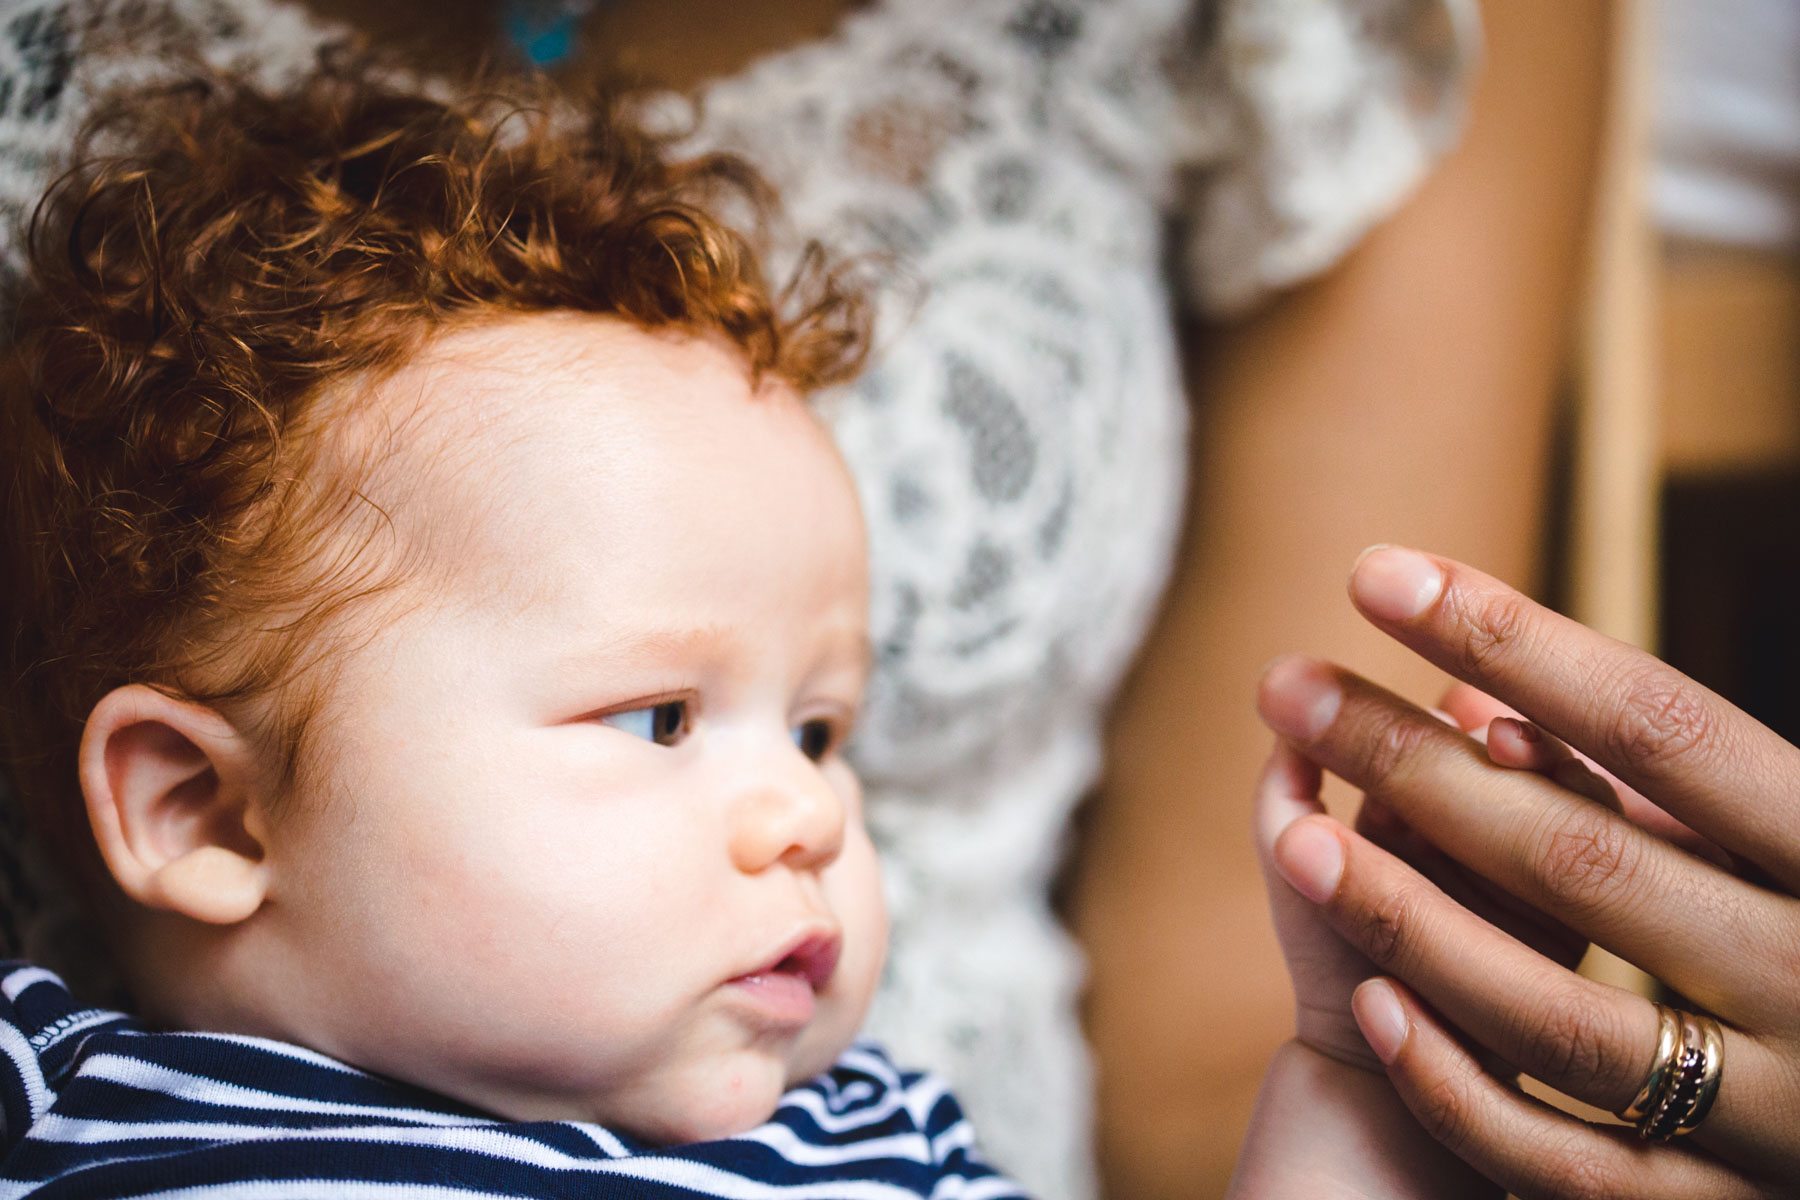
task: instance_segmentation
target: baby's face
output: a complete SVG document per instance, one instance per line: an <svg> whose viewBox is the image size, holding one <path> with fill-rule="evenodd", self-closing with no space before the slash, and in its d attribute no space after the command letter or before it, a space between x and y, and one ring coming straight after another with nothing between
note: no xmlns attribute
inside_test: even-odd
<svg viewBox="0 0 1800 1200"><path fill-rule="evenodd" d="M876 858L862 822L858 784L839 752L860 700L867 663L865 543L852 484L828 437L790 389L772 384L753 397L742 363L717 345L592 317L558 314L511 318L446 336L379 389L386 423L403 431L398 457L377 473L371 498L392 513L394 545L427 555L393 596L395 613L335 660L322 710L309 728L304 787L266 837L271 895L256 919L259 1023L271 1033L513 1118L593 1119L662 1142L736 1133L765 1119L785 1088L826 1068L859 1028L884 958L885 923Z"/></svg>

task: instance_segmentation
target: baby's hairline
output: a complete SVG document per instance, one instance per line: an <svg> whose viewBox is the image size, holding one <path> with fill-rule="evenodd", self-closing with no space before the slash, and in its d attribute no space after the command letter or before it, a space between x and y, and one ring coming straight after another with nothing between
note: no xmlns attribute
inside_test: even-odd
<svg viewBox="0 0 1800 1200"><path fill-rule="evenodd" d="M312 532L338 535L319 544L326 557L342 568L367 567L352 592L320 583L297 598L302 606L325 600L336 610L331 621L314 626L280 610L251 611L245 616L310 631L315 654L306 654L306 634L293 634L302 653L291 678L274 690L261 723L294 733L276 742L296 768L311 748L300 745L330 683L330 665L387 622L440 605L521 608L534 602L532 590L515 585L466 593L457 586L471 573L460 568L462 543L452 522L406 520L430 480L458 473L439 469L445 456L492 447L469 429L416 438L417 426L449 411L431 373L464 364L463 353L480 354L485 339L504 334L508 326L570 321L592 326L602 339L639 335L665 342L701 344L724 354L750 380L751 402L765 402L774 393L819 420L810 395L777 375L757 380L754 366L740 348L717 330L645 325L620 315L568 308L521 311L497 306L468 310L447 321L423 327L404 355L390 365L323 382L297 433L295 485L321 484ZM456 499L477 520L484 506L504 501L504 491L459 489ZM483 370L497 369L492 359L477 358L467 364ZM563 356L546 352L539 362L559 365ZM501 370L532 365L530 360L499 366Z"/></svg>

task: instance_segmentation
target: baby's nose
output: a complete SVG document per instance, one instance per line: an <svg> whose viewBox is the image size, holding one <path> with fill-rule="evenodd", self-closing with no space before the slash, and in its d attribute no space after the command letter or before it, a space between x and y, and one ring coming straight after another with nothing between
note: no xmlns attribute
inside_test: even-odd
<svg viewBox="0 0 1800 1200"><path fill-rule="evenodd" d="M781 863L797 870L820 870L835 860L843 846L846 818L846 803L818 766L797 753L782 756L794 760L760 772L758 778L747 780L734 799L730 851L735 866L748 873L760 872Z"/></svg>

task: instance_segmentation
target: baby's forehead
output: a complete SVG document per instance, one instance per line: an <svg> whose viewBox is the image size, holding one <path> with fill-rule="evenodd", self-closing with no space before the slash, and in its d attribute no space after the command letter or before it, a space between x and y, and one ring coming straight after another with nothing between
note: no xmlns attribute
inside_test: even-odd
<svg viewBox="0 0 1800 1200"><path fill-rule="evenodd" d="M469 570L514 563L527 537L580 536L582 523L658 472L723 477L750 467L822 475L824 487L849 489L847 475L830 440L790 387L771 379L754 388L743 355L723 339L642 328L622 320L589 314L558 312L486 318L432 335L410 359L383 377L326 398L321 446L326 471L352 482L388 525L388 536L415 561Z"/></svg>
<svg viewBox="0 0 1800 1200"><path fill-rule="evenodd" d="M335 450L349 466L359 459L374 472L384 468L404 481L425 482L442 473L460 475L475 461L494 471L518 456L533 458L572 439L605 438L605 429L639 419L634 400L665 385L671 359L707 358L712 346L673 335L653 336L617 320L583 314L549 313L490 318L432 334L410 358L377 380L342 389L333 404L342 423ZM712 365L722 387L738 384L735 366L722 351ZM504 484L504 478L488 478L487 491Z"/></svg>

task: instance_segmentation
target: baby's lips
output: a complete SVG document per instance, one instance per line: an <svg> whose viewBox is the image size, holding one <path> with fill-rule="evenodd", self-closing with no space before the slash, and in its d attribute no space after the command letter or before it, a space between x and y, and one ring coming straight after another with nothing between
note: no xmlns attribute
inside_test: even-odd
<svg viewBox="0 0 1800 1200"><path fill-rule="evenodd" d="M792 949L776 966L776 970L791 971L803 977L815 991L823 989L832 977L841 954L842 940L838 934L820 934L807 937Z"/></svg>
<svg viewBox="0 0 1800 1200"><path fill-rule="evenodd" d="M805 926L759 965L737 976L740 981L778 977L804 983L812 991L823 990L837 970L837 962L844 951L844 938L835 925L827 925L821 921L808 921Z"/></svg>

